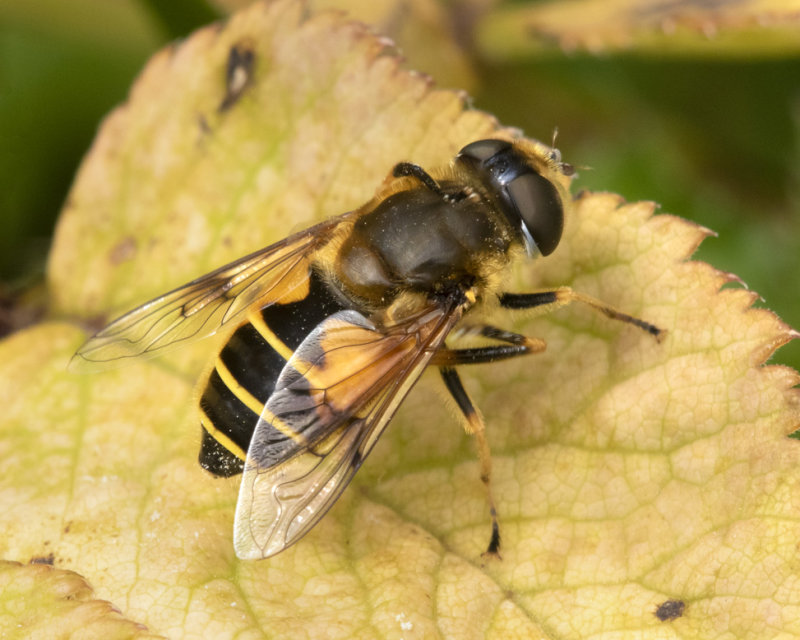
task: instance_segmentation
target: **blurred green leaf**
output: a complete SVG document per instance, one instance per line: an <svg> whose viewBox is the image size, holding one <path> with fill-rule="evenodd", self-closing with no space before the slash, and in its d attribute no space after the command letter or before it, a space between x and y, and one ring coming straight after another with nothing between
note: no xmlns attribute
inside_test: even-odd
<svg viewBox="0 0 800 640"><path fill-rule="evenodd" d="M202 25L212 22L221 18L223 14L204 0L139 0L140 3L161 26L165 32L171 38L181 37Z"/></svg>
<svg viewBox="0 0 800 640"><path fill-rule="evenodd" d="M783 0L741 0L737 2L662 2L658 0L578 0L568 1L498 2L476 28L477 47L486 57L504 60L526 58L550 53L556 48L569 52L584 51L599 55L630 52L646 55L704 58L740 58L796 56L800 51L797 31L800 26L796 3Z"/></svg>

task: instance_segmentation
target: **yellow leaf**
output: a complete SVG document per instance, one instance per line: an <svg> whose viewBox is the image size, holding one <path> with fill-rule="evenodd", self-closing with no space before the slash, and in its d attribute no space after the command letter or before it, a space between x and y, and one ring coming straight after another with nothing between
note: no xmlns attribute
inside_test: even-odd
<svg viewBox="0 0 800 640"><path fill-rule="evenodd" d="M741 2L655 2L651 0L572 1L552 0L548 2L507 3L488 14L475 30L479 49L488 57L497 59L512 58L545 52L557 46L566 51L586 51L597 54L609 54L622 51L653 54L660 56L767 57L796 55L798 48L798 4L792 1L780 0L748 0Z"/></svg>
<svg viewBox="0 0 800 640"><path fill-rule="evenodd" d="M0 342L0 447L2 451L0 557L23 562L51 554L56 568L78 572L126 617L168 637L492 638L711 637L759 638L800 633L796 553L800 443L784 438L799 425L795 371L762 365L776 347L797 335L767 311L750 309L754 293L723 287L732 277L687 260L707 232L672 216L654 216L652 204L624 204L614 195L588 194L576 201L557 252L518 271L518 289L568 284L669 330L664 342L578 306L539 318L500 317L497 321L548 341L544 355L465 370L466 383L487 419L503 541L502 560L483 560L490 522L472 442L442 406L433 375L422 380L340 501L303 541L265 562L240 562L233 554L232 523L238 481L213 479L196 462L200 433L193 398L193 380L215 346L204 341L182 354L91 376L70 374L65 365L86 334L72 323L51 321ZM49 274L54 308L66 318L81 319L119 312L320 218L351 209L366 200L398 159L439 166L465 143L489 135L497 126L487 114L466 110L461 95L436 90L400 65L366 29L333 14L302 15L299 3L259 3L155 56L133 88L129 102L108 117L76 180L52 250ZM22 579L14 570L5 584L0 634L14 629L13 601ZM31 605L57 632L68 614L48 598ZM238 73L225 74L233 49L241 62ZM31 589L45 589L43 576L34 574Z"/></svg>
<svg viewBox="0 0 800 640"><path fill-rule="evenodd" d="M143 625L127 620L107 602L92 599L92 590L85 580L73 572L54 569L46 564L47 558L43 564L22 565L18 563L0 561L0 629L5 640L52 640L56 638L76 638L108 640L163 638L149 633Z"/></svg>

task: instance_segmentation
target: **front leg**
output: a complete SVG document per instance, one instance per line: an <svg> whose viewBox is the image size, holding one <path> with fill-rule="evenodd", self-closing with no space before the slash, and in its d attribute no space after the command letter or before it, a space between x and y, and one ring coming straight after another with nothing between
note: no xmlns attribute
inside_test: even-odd
<svg viewBox="0 0 800 640"><path fill-rule="evenodd" d="M427 188L445 199L446 195L434 178L429 174L420 166L416 164L408 162L400 162L394 166L392 173L393 177L415 177Z"/></svg>
<svg viewBox="0 0 800 640"><path fill-rule="evenodd" d="M395 177L412 177L416 178L428 189L439 196L446 202L456 202L463 199L468 195L466 191L461 191L454 193L449 193L445 192L436 180L420 166L416 164L408 162L400 162L393 167L392 175Z"/></svg>
<svg viewBox="0 0 800 640"><path fill-rule="evenodd" d="M515 310L539 308L544 312L550 312L574 302L581 302L602 313L612 319L624 322L633 325L654 336L659 343L667 332L648 322L620 311L593 297L574 291L569 286L551 290L526 294L504 293L499 296L500 305L505 308Z"/></svg>

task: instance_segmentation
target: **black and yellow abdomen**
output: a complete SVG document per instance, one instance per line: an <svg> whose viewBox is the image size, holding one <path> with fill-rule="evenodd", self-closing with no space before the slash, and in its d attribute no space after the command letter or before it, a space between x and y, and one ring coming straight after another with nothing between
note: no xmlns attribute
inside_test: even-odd
<svg viewBox="0 0 800 640"><path fill-rule="evenodd" d="M293 352L313 329L327 317L345 308L320 277L313 271L310 277L308 294L300 300L286 304L274 304L249 314L247 321L234 332L218 354L202 392L199 403L202 429L202 443L199 459L200 465L215 475L227 477L241 473L252 435L266 402L273 393L276 380Z"/></svg>

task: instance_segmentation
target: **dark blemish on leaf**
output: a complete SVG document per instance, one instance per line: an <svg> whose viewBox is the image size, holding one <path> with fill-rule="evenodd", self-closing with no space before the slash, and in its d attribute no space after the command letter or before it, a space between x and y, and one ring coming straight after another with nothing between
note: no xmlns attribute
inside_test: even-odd
<svg viewBox="0 0 800 640"><path fill-rule="evenodd" d="M64 528L63 531L64 534L69 533L72 523L73 522L69 521Z"/></svg>
<svg viewBox="0 0 800 640"><path fill-rule="evenodd" d="M245 91L252 83L255 60L255 53L249 45L239 44L231 48L228 59L225 78L226 90L225 96L218 108L219 112L227 111L239 100Z"/></svg>
<svg viewBox="0 0 800 640"><path fill-rule="evenodd" d="M664 622L673 620L682 617L686 606L684 602L679 600L667 600L658 606L655 615L660 621Z"/></svg>
<svg viewBox="0 0 800 640"><path fill-rule="evenodd" d="M207 119L206 119L205 115L201 114L198 117L198 125L202 135L209 135L212 131Z"/></svg>
<svg viewBox="0 0 800 640"><path fill-rule="evenodd" d="M544 26L535 24L529 24L525 30L525 35L532 40L550 47L557 47L561 45L561 39L557 33L545 28Z"/></svg>
<svg viewBox="0 0 800 640"><path fill-rule="evenodd" d="M15 287L6 286L0 283L0 338L4 337L34 324L44 317L46 310L46 304L44 299L37 289L22 289Z"/></svg>
<svg viewBox="0 0 800 640"><path fill-rule="evenodd" d="M45 556L38 556L30 558L29 564L44 564L52 566L54 564L55 558L54 554L52 552Z"/></svg>
<svg viewBox="0 0 800 640"><path fill-rule="evenodd" d="M116 244L109 252L109 261L115 266L129 260L135 255L137 248L136 240L131 236L127 236Z"/></svg>
<svg viewBox="0 0 800 640"><path fill-rule="evenodd" d="M98 314L85 319L81 319L79 323L86 331L93 335L101 330L104 326L108 324L109 319L106 314ZM63 533L68 533L70 525L68 524Z"/></svg>

